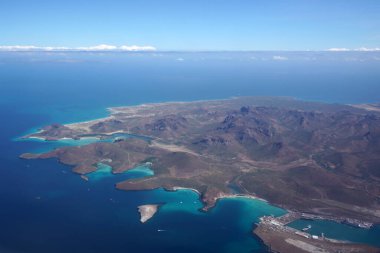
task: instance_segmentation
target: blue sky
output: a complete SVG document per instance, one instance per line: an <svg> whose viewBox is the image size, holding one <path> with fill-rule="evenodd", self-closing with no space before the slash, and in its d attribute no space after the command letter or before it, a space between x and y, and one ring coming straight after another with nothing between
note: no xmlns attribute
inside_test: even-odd
<svg viewBox="0 0 380 253"><path fill-rule="evenodd" d="M49 0L2 0L0 4L0 46L19 45L81 47L101 44L118 45L149 45L161 50L322 50L330 48L380 48L380 0L374 0L261 0L127 0L94 0L90 1L72 0L61 1Z"/></svg>

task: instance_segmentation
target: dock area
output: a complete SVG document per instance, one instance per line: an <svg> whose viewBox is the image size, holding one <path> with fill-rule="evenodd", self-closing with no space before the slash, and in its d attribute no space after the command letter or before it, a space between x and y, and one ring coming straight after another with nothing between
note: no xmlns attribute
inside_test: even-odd
<svg viewBox="0 0 380 253"><path fill-rule="evenodd" d="M291 211L286 214L282 216L274 218L283 225L286 225L292 222L301 218L302 218L302 213L297 212L293 212Z"/></svg>
<svg viewBox="0 0 380 253"><path fill-rule="evenodd" d="M326 239L323 234L321 235L313 235L305 231L301 231L297 229L288 226L286 225L302 217L300 213L295 213L291 212L283 216L277 217L269 216L265 216L260 218L260 225L271 229L275 231L279 231L286 232L300 236L305 238L319 240L324 240Z"/></svg>
<svg viewBox="0 0 380 253"><path fill-rule="evenodd" d="M328 217L305 213L290 211L288 213L282 216L276 218L272 217L272 220L274 220L279 223L285 226L286 225L291 223L296 220L300 219L313 220L326 220L333 221L338 223L342 223L361 228L370 229L373 225L373 223L368 222L364 222L359 220L347 218Z"/></svg>
<svg viewBox="0 0 380 253"><path fill-rule="evenodd" d="M260 222L254 230L253 233L260 237L268 247L270 251L282 253L290 252L295 253L350 253L354 252L361 253L375 253L379 252L379 249L366 245L352 243L350 242L326 238L324 234L317 235L309 233L308 230L301 231L288 226L286 225L300 218L310 218L310 215L302 215L302 213L291 212L279 217L267 216L261 217ZM319 219L323 217L315 216Z"/></svg>

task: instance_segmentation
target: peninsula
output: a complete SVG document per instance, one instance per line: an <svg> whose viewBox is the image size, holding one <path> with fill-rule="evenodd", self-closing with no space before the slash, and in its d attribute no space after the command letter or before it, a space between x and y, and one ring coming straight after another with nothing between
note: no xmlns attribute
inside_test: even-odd
<svg viewBox="0 0 380 253"><path fill-rule="evenodd" d="M83 146L62 147L43 154L23 154L21 158L58 158L60 162L72 166L74 172L84 175L97 169L96 164L102 162L112 167L114 173L120 173L133 168L142 163L149 163L155 175L138 179L131 179L118 183L116 187L123 190L141 190L161 188L173 191L179 187L190 188L199 192L205 211L214 206L217 199L236 193L261 198L289 210L316 215L323 217L357 222L363 224L380 222L380 113L374 104L362 106L308 102L285 97L240 97L223 100L184 102L173 102L109 108L110 116L106 118L66 125L56 124L44 127L38 132L24 138L38 137L47 140L58 140L64 138L80 139L89 136L109 139L115 133L131 134L132 138L118 139L112 142L98 142Z"/></svg>

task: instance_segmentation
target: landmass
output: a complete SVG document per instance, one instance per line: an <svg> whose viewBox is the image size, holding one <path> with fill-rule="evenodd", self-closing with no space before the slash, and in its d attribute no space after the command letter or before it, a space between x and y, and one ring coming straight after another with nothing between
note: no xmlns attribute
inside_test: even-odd
<svg viewBox="0 0 380 253"><path fill-rule="evenodd" d="M155 205L151 204L149 205L142 205L138 206L138 210L141 216L140 220L143 224L144 223L153 217L156 212L158 211L159 205Z"/></svg>
<svg viewBox="0 0 380 253"><path fill-rule="evenodd" d="M55 124L45 127L38 132L24 138L41 138L47 140L58 140L64 138L78 139L88 137L108 138L115 133L131 134L132 138L117 139L113 142L101 142L75 147L64 147L42 154L22 154L22 158L30 159L39 158L57 158L62 163L73 166L73 171L82 175L95 171L99 161L112 167L113 173L121 173L142 164L149 163L154 175L138 179L131 179L118 183L116 187L122 190L143 190L161 188L174 191L180 187L193 189L199 192L205 211L213 207L218 199L233 194L240 194L264 199L275 205L294 211L364 225L380 222L380 114L376 105L359 106L310 102L284 97L239 97L230 99L206 101L162 103L110 108L110 117L67 125Z"/></svg>
<svg viewBox="0 0 380 253"><path fill-rule="evenodd" d="M364 109L369 111L373 111L380 112L380 104L353 104L355 105L351 105L354 107Z"/></svg>

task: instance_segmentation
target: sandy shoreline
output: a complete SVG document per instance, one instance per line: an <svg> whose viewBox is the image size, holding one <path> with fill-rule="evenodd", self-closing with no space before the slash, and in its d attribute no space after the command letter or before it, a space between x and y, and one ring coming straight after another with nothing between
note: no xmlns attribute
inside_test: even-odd
<svg viewBox="0 0 380 253"><path fill-rule="evenodd" d="M180 187L174 187L173 186L172 191L185 190L190 190L196 193L200 196L202 194L197 190L192 188Z"/></svg>
<svg viewBox="0 0 380 253"><path fill-rule="evenodd" d="M133 109L141 107L141 108L148 107L166 106L169 105L182 105L191 103L192 104L217 101L229 100L233 99L237 99L240 97L229 97L231 98L219 99L207 99L203 100L185 101L174 101L151 103L147 103L132 105L123 106L107 107L106 109L110 114L111 115L101 118L97 118L92 120L82 121L64 124L66 126L75 128L76 127L84 128L87 125L96 123L108 120L114 119L114 114L122 113L126 113L125 112L124 110L129 109Z"/></svg>
<svg viewBox="0 0 380 253"><path fill-rule="evenodd" d="M111 114L117 113L127 108L146 107L153 107L166 105L181 104L181 105L191 103L201 103L206 102L221 101L234 99L238 99L240 97L235 96L231 97L222 99L208 99L188 101L176 101L158 102L146 103L134 105L127 106L123 106L107 107L106 109L111 112Z"/></svg>
<svg viewBox="0 0 380 253"><path fill-rule="evenodd" d="M110 115L102 118L98 118L90 120L85 121L81 121L75 122L64 124L66 126L74 126L80 124L84 124L82 125L88 124L100 122L108 119L112 119L113 118L112 113ZM107 110L108 111L110 111L108 107Z"/></svg>
<svg viewBox="0 0 380 253"><path fill-rule="evenodd" d="M37 136L31 136L31 135L40 133L42 131L38 131L40 132L33 133L29 135L25 136L24 136L21 138L28 139L36 139L44 141L50 141L46 138ZM120 131L109 132L103 133L100 135L111 136L114 134L118 134L119 133L124 134L128 134L123 131L119 130ZM101 138L97 136L82 136L84 137L79 137L78 141L79 140L92 139L96 139L100 140ZM50 140L53 141L70 140L75 140L77 139L66 137L61 137L63 138L58 138L55 140ZM73 123L76 124L78 123ZM80 124L79 122L78 124Z"/></svg>
<svg viewBox="0 0 380 253"><path fill-rule="evenodd" d="M241 98L250 97L248 96L234 96L229 98L217 99L210 99L187 101L174 101L151 103L147 103L132 105L123 106L107 107L106 109L109 113L109 115L101 118L97 118L90 120L67 123L62 124L65 126L73 129L80 130L89 131L89 126L97 123L102 122L109 120L115 119L115 114L121 113L125 114L127 109L134 110L134 109L143 108L155 107L175 105L196 104L198 103L211 102L234 100ZM34 133L28 134L22 138L30 138L34 137L39 139L40 137L31 136L42 132L44 130L40 129L40 130ZM119 133L126 133L121 131L116 131L102 134L109 135ZM291 97L281 97L285 98L296 99ZM44 137L40 139L46 140ZM263 96L258 96L261 97ZM270 98L272 97L267 97ZM61 139L56 139L59 140Z"/></svg>
<svg viewBox="0 0 380 253"><path fill-rule="evenodd" d="M215 198L215 203L219 200L226 198L243 198L255 200L259 200L268 203L268 201L264 199L252 195L240 194L229 194L221 193L216 197ZM173 192L174 191L181 190L190 190L198 194L199 196L199 200L202 201L201 197L201 193L197 190L193 188L179 187L172 187Z"/></svg>
<svg viewBox="0 0 380 253"><path fill-rule="evenodd" d="M258 200L268 203L268 201L264 199L251 195L241 194L225 194L225 195L218 197L217 196L217 200L225 198L245 198L254 200Z"/></svg>

